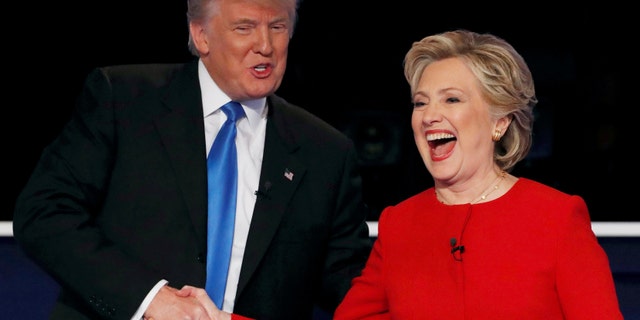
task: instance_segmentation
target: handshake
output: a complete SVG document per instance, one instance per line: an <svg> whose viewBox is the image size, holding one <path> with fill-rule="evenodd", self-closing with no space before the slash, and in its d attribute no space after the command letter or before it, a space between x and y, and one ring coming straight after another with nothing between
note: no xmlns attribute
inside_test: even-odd
<svg viewBox="0 0 640 320"><path fill-rule="evenodd" d="M207 293L204 289L191 286L185 286L179 290L175 288L165 285L160 290L151 302L144 315L143 320L181 319L202 320L232 320L231 314L220 310L209 297ZM236 315L233 319L248 319Z"/></svg>

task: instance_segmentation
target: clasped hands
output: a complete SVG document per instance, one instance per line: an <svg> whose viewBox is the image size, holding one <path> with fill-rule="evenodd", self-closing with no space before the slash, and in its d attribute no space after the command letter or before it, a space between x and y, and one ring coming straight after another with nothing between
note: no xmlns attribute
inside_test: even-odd
<svg viewBox="0 0 640 320"><path fill-rule="evenodd" d="M204 289L191 286L185 286L179 290L175 288L165 285L156 295L147 309L144 315L144 320L182 319L187 320L231 320L231 314L225 312L217 308L217 307L209 297Z"/></svg>

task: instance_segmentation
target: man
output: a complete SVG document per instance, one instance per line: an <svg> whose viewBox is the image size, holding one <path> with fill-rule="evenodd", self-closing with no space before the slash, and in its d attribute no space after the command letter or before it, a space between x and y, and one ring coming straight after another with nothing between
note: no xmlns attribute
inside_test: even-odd
<svg viewBox="0 0 640 320"><path fill-rule="evenodd" d="M95 69L88 77L71 119L58 138L47 147L17 201L14 216L14 236L23 249L62 286L60 296L52 312L51 319L208 319L208 310L196 297L176 294L176 290L186 285L204 289L207 275L207 155L226 116L219 108L228 101L239 101L246 116L237 121L238 186L232 255L221 309L242 316L263 319L311 319L314 305L333 310L365 263L370 248L356 155L351 140L321 120L275 95L286 69L288 44L296 22L296 0L188 0L189 47L199 58L186 64L117 66ZM209 194L221 191L213 187Z"/></svg>

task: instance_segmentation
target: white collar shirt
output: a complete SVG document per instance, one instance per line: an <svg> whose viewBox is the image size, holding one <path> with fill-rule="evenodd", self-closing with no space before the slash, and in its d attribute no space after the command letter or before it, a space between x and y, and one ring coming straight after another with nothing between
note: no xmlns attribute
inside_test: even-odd
<svg viewBox="0 0 640 320"><path fill-rule="evenodd" d="M236 214L232 254L222 310L232 313L245 248L252 215L256 200L256 192L259 188L259 181L264 151L267 113L266 98L256 99L257 100L238 101L244 109L246 116L237 121L237 132L236 141L238 164L238 185ZM207 155L219 130L226 119L226 115L219 108L231 100L218 86L209 75L202 61L198 61L198 75L202 97Z"/></svg>

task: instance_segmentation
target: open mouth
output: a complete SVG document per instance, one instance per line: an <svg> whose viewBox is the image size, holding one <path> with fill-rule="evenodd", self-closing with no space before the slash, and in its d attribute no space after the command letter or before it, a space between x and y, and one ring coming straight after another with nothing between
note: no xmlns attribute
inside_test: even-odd
<svg viewBox="0 0 640 320"><path fill-rule="evenodd" d="M427 138L428 144L431 150L432 157L435 159L444 157L448 155L453 149L457 140L457 139L453 134L447 133L436 133L434 134L428 134L426 138Z"/></svg>

